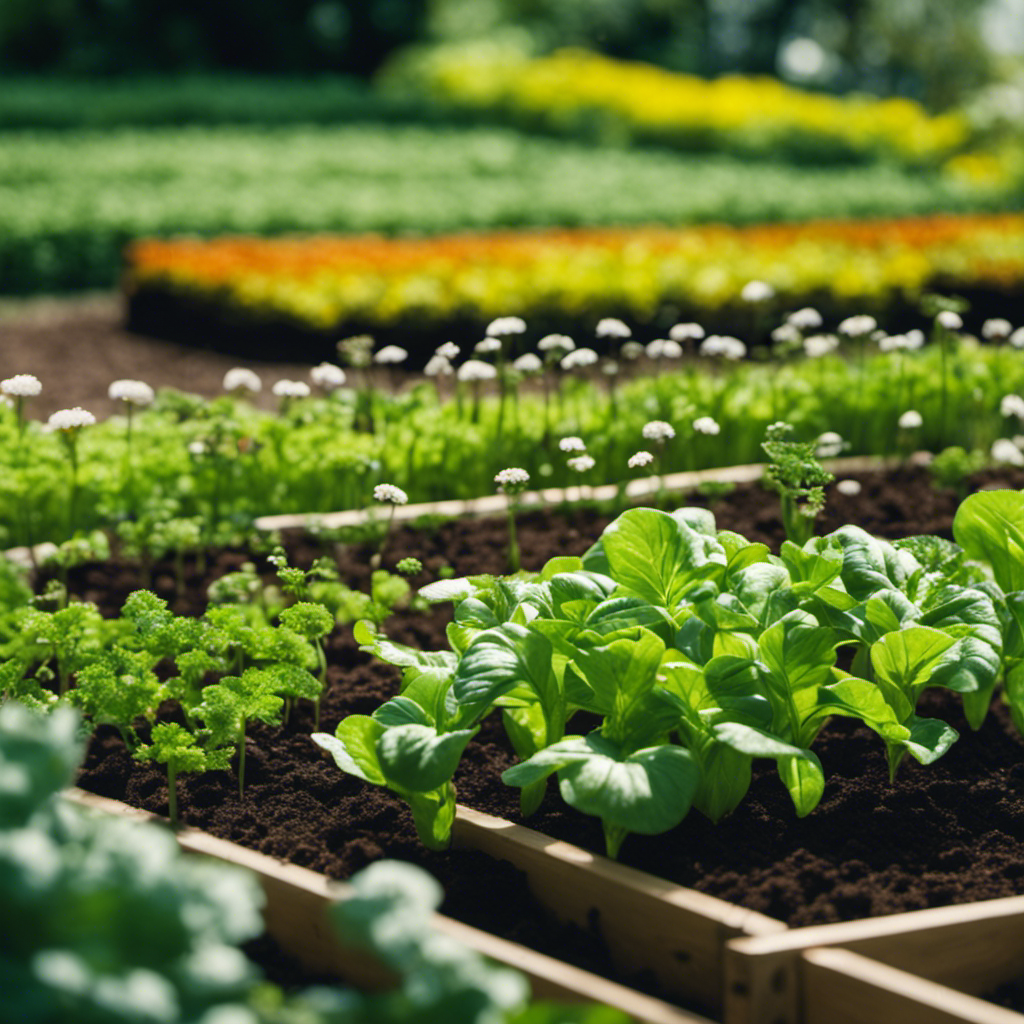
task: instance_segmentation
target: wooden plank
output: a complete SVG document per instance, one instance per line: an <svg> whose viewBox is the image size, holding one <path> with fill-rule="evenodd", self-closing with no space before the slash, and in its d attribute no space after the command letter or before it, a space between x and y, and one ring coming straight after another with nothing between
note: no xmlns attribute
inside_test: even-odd
<svg viewBox="0 0 1024 1024"><path fill-rule="evenodd" d="M692 491L705 481L750 483L760 479L765 471L762 463L669 474L660 479L655 476L631 480L625 483L623 493L628 499L640 499L656 494L661 489L670 492ZM394 507L394 520L407 521L428 515L451 517L506 514L507 500L503 495L493 494L471 499L459 499ZM305 528L312 519L328 529L363 524L372 514L381 515L379 509L351 509L323 514L284 514L259 517L255 522L256 528L264 531ZM602 501L613 500L619 491L616 485L600 485L593 487L550 488L524 492L517 500L521 508L570 503L584 499ZM827 460L822 463L837 474L885 469L899 465L898 460L867 456L857 456Z"/></svg>
<svg viewBox="0 0 1024 1024"><path fill-rule="evenodd" d="M799 963L801 951L815 947L841 947L920 977L972 993L985 991L1012 977L1024 975L1024 895L850 922L788 930L777 935L738 939L728 943L725 956L726 1018L732 1024L770 1024L799 1021Z"/></svg>
<svg viewBox="0 0 1024 1024"><path fill-rule="evenodd" d="M875 961L847 950L815 948L802 953L802 965L805 1024L886 1024L891 1021L903 1024L1023 1024L1024 1016L993 1004Z"/></svg>
<svg viewBox="0 0 1024 1024"><path fill-rule="evenodd" d="M186 826L174 832L181 848L188 852L210 856L250 870L258 876L267 898L264 913L267 930L284 949L310 970L331 973L361 988L387 987L394 977L373 958L339 944L327 915L328 904L347 897L350 888L317 872L264 855ZM433 926L440 932L490 958L528 976L535 997L572 1002L598 1002L621 1010L639 1024L711 1024L707 1019L490 934L435 913ZM113 800L77 789L65 790L65 799L103 813L166 825L166 819Z"/></svg>
<svg viewBox="0 0 1024 1024"><path fill-rule="evenodd" d="M722 1006L725 942L737 936L770 936L785 930L785 925L763 915L671 883L507 821L460 805L457 812L452 841L510 862L526 874L532 893L558 918L586 928L596 924L616 964L628 971L651 970L666 993L677 999L695 1001L716 1011Z"/></svg>

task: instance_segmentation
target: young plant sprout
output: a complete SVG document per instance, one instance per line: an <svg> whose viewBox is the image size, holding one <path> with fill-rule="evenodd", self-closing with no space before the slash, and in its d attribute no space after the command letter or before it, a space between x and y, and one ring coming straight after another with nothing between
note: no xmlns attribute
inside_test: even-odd
<svg viewBox="0 0 1024 1024"><path fill-rule="evenodd" d="M354 431L373 434L374 429L373 392L368 372L373 360L373 338L368 335L357 335L341 340L336 346L339 358L355 372L360 383L356 390L356 401L353 426Z"/></svg>
<svg viewBox="0 0 1024 1024"><path fill-rule="evenodd" d="M768 426L762 447L769 459L765 472L765 482L780 494L783 523L787 538L800 547L813 536L813 521L825 505L824 486L835 480L834 475L823 468L815 456L816 442L797 442L786 440L793 428L789 423L777 422Z"/></svg>
<svg viewBox="0 0 1024 1024"><path fill-rule="evenodd" d="M516 535L515 512L517 496L525 490L530 478L529 474L524 468L510 467L500 471L494 478L498 492L506 494L508 499L509 546L508 550L510 570L513 574L518 571L520 566L519 552Z"/></svg>
<svg viewBox="0 0 1024 1024"><path fill-rule="evenodd" d="M481 387L482 382L496 379L498 370L492 365L479 359L467 359L458 369L456 373L456 379L458 383L467 382L472 385L473 393L473 402L471 416L471 423L478 423L480 415Z"/></svg>
<svg viewBox="0 0 1024 1024"><path fill-rule="evenodd" d="M384 483L374 486L373 497L375 501L391 506L384 532L381 538L379 550L372 560L373 567L379 566L395 514L396 506L408 504L408 497L407 493L395 485L388 483Z"/></svg>
<svg viewBox="0 0 1024 1024"><path fill-rule="evenodd" d="M403 558L396 563L396 570L403 575L411 577L422 573L423 569L423 563L418 559L412 556L408 556Z"/></svg>
<svg viewBox="0 0 1024 1024"><path fill-rule="evenodd" d="M68 511L68 535L73 536L76 530L77 518L79 460L78 455L78 440L81 429L86 426L96 425L95 415L80 407L74 407L55 412L48 419L47 427L58 434L67 452L70 464L70 481Z"/></svg>
<svg viewBox="0 0 1024 1024"><path fill-rule="evenodd" d="M237 745L239 758L238 765L239 797L243 797L246 754L246 728L249 721L258 720L271 725L279 724L284 704L283 698L277 695L278 677L271 669L248 668L241 676L225 676L218 682L203 689L202 694L203 699L197 710L198 716L210 731L212 748Z"/></svg>
<svg viewBox="0 0 1024 1024"><path fill-rule="evenodd" d="M196 737L184 727L176 723L161 723L153 726L150 744L140 746L133 755L137 760L158 762L166 765L168 780L168 804L169 816L172 826L178 826L178 816L176 784L177 774L185 772L202 772L208 770L226 770L230 764L231 748L222 748L207 750L198 745Z"/></svg>
<svg viewBox="0 0 1024 1024"><path fill-rule="evenodd" d="M155 396L153 389L143 381L131 379L120 379L112 382L108 389L108 396L111 400L123 402L126 418L125 481L126 503L129 515L133 515L135 510L134 485L134 466L132 454L132 432L134 411L138 408L143 408L153 403Z"/></svg>
<svg viewBox="0 0 1024 1024"><path fill-rule="evenodd" d="M660 504L664 496L665 458L668 442L676 436L675 428L669 423L660 419L647 422L642 429L643 438L654 443L657 453L657 467L658 487L655 497L655 503ZM630 467L638 456L634 456L630 461Z"/></svg>
<svg viewBox="0 0 1024 1024"><path fill-rule="evenodd" d="M310 602L300 602L280 612L280 621L287 628L303 637L313 646L317 661L317 678L319 682L319 689L314 699L314 728L319 731L321 696L326 686L326 657L322 641L333 629L335 624L334 616L321 604Z"/></svg>

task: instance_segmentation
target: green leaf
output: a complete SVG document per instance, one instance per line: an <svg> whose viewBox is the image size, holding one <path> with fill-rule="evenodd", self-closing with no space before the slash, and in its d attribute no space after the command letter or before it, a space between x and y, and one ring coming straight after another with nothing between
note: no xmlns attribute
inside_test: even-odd
<svg viewBox="0 0 1024 1024"><path fill-rule="evenodd" d="M375 710L371 717L387 729L398 726L412 724L433 728L435 723L418 703L408 697L400 695L392 698Z"/></svg>
<svg viewBox="0 0 1024 1024"><path fill-rule="evenodd" d="M943 756L958 738L958 733L942 720L923 718L914 715L906 722L911 736L902 744L919 763L928 764Z"/></svg>
<svg viewBox="0 0 1024 1024"><path fill-rule="evenodd" d="M714 726L713 731L715 738L736 750L751 757L769 758L777 762L779 774L791 797L798 816L804 817L818 805L824 790L824 774L819 760L811 750L792 745L763 730L735 722L727 722Z"/></svg>
<svg viewBox="0 0 1024 1024"><path fill-rule="evenodd" d="M353 628L354 636L362 651L373 654L381 660L401 667L418 666L416 667L454 669L458 656L449 651L427 652L391 641L384 634L377 632L375 625L367 620L359 620Z"/></svg>
<svg viewBox="0 0 1024 1024"><path fill-rule="evenodd" d="M840 575L847 592L858 601L865 601L881 589L901 589L910 574L921 567L909 552L901 552L885 541L874 537L857 526L847 525L827 536L824 540L838 543L843 548L843 565Z"/></svg>
<svg viewBox="0 0 1024 1024"><path fill-rule="evenodd" d="M706 577L706 571L727 564L724 550L714 537L698 533L682 522L665 513L650 509L631 509L621 515L603 531L601 540L611 575L620 585L621 593L642 598L654 604L673 610L679 603L689 585Z"/></svg>
<svg viewBox="0 0 1024 1024"><path fill-rule="evenodd" d="M288 663L278 663L266 666L264 670L274 679L274 692L281 696L305 699L315 699L321 695L323 688L321 682L308 671L296 665Z"/></svg>
<svg viewBox="0 0 1024 1024"><path fill-rule="evenodd" d="M385 727L371 717L364 715L351 715L340 722L334 736L326 733L313 733L310 738L321 747L330 753L341 770L371 784L385 786L387 782L376 751L376 744L385 731Z"/></svg>
<svg viewBox="0 0 1024 1024"><path fill-rule="evenodd" d="M411 792L426 792L437 789L450 780L454 774L466 745L477 730L469 729L440 734L432 727L420 724L404 724L388 727L376 742L376 751L381 770L390 785Z"/></svg>
<svg viewBox="0 0 1024 1024"><path fill-rule="evenodd" d="M481 632L472 642L460 662L454 676L452 689L459 706L461 722L474 722L500 701L506 705L536 701L542 706L548 726L549 740L559 739L564 731L566 709L561 687L553 669L553 652L551 642L539 633L523 626L507 623L499 627Z"/></svg>
<svg viewBox="0 0 1024 1024"><path fill-rule="evenodd" d="M956 641L940 630L924 626L914 626L887 635L873 644L870 650L870 657L876 680L888 702L894 709L900 722L907 722L923 689L928 685L935 669L949 650L954 647Z"/></svg>
<svg viewBox="0 0 1024 1024"><path fill-rule="evenodd" d="M988 563L999 586L1007 593L1024 590L1024 493L1011 490L993 490L979 492L966 498L959 507L953 521L953 537L972 559Z"/></svg>
<svg viewBox="0 0 1024 1024"><path fill-rule="evenodd" d="M885 740L893 742L901 742L909 736L909 731L901 722L894 709L886 700L880 687L872 682L854 677L845 677L824 687L819 693L820 715L837 714L846 717L858 718Z"/></svg>
<svg viewBox="0 0 1024 1024"><path fill-rule="evenodd" d="M583 568L583 559L576 556L555 556L547 561L541 570L539 577L541 581L550 581L556 574L567 573L574 573Z"/></svg>
<svg viewBox="0 0 1024 1024"><path fill-rule="evenodd" d="M582 812L600 817L605 824L641 834L656 834L672 828L684 818L689 809L700 778L699 769L688 750L668 744L644 749L624 757L615 745L599 735L570 737L540 752L528 761L507 770L502 775L503 782L515 786L530 785L558 770L561 793L566 802Z"/></svg>
<svg viewBox="0 0 1024 1024"><path fill-rule="evenodd" d="M701 782L694 800L694 806L715 824L736 809L750 787L752 760L750 756L710 737L700 750L695 752L701 767Z"/></svg>

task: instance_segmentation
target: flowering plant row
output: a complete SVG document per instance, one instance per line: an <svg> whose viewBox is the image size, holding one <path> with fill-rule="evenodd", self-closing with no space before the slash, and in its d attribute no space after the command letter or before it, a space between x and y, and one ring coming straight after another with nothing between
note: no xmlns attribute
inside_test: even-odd
<svg viewBox="0 0 1024 1024"><path fill-rule="evenodd" d="M583 50L567 49L533 59L513 48L487 43L429 49L399 59L385 74L382 84L396 91L431 96L444 108L486 113L515 124L534 126L559 133L595 135L607 140L667 143L685 149L713 150L815 163L883 158L914 165L935 164L965 146L971 133L966 117L958 112L932 116L917 102L903 98L878 99L864 94L839 97L802 90L766 77L725 76L711 81L645 64L619 60Z"/></svg>
<svg viewBox="0 0 1024 1024"><path fill-rule="evenodd" d="M315 329L339 330L354 322L369 330L394 325L440 324L457 317L486 321L512 307L527 315L582 319L589 311L616 310L642 321L651 321L667 303L700 316L734 305L744 283L756 278L772 283L781 303L801 304L813 296L841 309L860 302L880 306L929 286L1013 290L1024 278L1024 216L1007 214L896 219L881 221L831 221L752 227L628 228L495 233L387 240L376 236L146 240L132 245L127 254L127 292L193 298L253 319L283 319Z"/></svg>
<svg viewBox="0 0 1024 1024"><path fill-rule="evenodd" d="M664 337L641 345L622 321L607 317L596 326L601 344L619 350L613 359L560 334L539 339L536 350L513 357L513 346L530 335L518 317L498 318L467 358L452 341L441 345L418 380L392 376L408 353L394 344L374 350L371 338L350 338L338 346L348 369L330 362L310 369L310 380L275 381L276 412L260 411L249 401L264 385L255 372L239 366L225 376L226 395L210 400L129 380L114 382L109 392L124 413L100 422L83 408L59 410L43 425L29 416L43 383L28 373L0 379L0 546L68 541L54 556L63 567L94 549L86 534L97 527L115 528L125 548L146 565L166 552L196 551L243 536L258 516L282 512L326 512L365 506L374 487L390 502L383 480L418 501L477 497L492 490L494 474L508 465L522 468L537 487L619 482L632 472L659 473L759 461L765 428L783 416L824 455L939 451L951 445L989 451L997 461L1024 463L1023 329L997 317L985 321L974 338L958 313L942 308L934 317L930 344L921 331L887 335L868 314L847 318L830 334L817 310L804 307L773 331L776 357L767 364L741 360L748 348L736 337L710 335L694 323L679 323ZM963 477L974 457L959 447L960 456L936 459L950 483ZM770 302L768 285L754 281L743 289L752 308ZM840 339L858 358L842 359Z"/></svg>

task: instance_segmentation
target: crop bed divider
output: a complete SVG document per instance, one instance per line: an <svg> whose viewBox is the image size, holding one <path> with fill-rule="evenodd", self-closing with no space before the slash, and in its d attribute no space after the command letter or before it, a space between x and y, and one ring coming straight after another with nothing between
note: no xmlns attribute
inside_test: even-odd
<svg viewBox="0 0 1024 1024"><path fill-rule="evenodd" d="M257 876L266 896L264 915L266 930L283 950L310 971L333 974L363 989L385 989L393 978L390 972L369 955L342 945L336 937L325 912L330 903L347 898L348 886L315 871L288 863L190 827L175 829L174 836L184 852L206 855L249 870ZM627 1014L637 1024L712 1024L706 1018L436 913L433 920L437 931L487 957L528 977L535 998L609 1005ZM113 816L168 825L167 820L123 803L75 788L64 791L64 798L77 805Z"/></svg>
<svg viewBox="0 0 1024 1024"><path fill-rule="evenodd" d="M766 464L757 463L669 474L660 479L656 476L630 480L623 485L621 493L628 499L639 499L655 495L661 490L672 492L692 491L705 482L753 483L763 476ZM493 494L470 499L460 499L394 506L394 520L405 522L429 515L446 517L504 515L509 507L505 495ZM256 528L263 531L307 528L312 520L328 529L360 525L379 512L375 509L351 509L330 513L296 513L262 516L255 520ZM525 492L517 496L517 512L584 501L612 501L619 493L619 485L587 487L550 488ZM889 469L902 465L897 457L853 456L822 461L824 466L837 474ZM27 549L13 549L19 561L27 561ZM919 464L923 453L910 458L911 464Z"/></svg>
<svg viewBox="0 0 1024 1024"><path fill-rule="evenodd" d="M924 1002L912 1015L897 1005L904 994L897 992L883 1014L878 1005L894 976L881 971L874 995L874 1015L829 1005L826 984L821 981L826 971L836 972L846 960L816 956L836 948L854 953L884 967L948 991L951 1006L965 992L972 996L1024 975L1024 896L1015 896L854 921L792 929L776 934L737 939L727 943L725 957L726 991L725 1024L823 1024L842 1021L943 1024L947 1021L1003 1022L1024 1022L1024 1017L972 998L971 1008L988 1007L1002 1016L947 1016L936 1015L928 1007L934 989L918 989ZM854 970L860 984L870 984L870 971ZM804 954L813 948L815 956L807 959Z"/></svg>
<svg viewBox="0 0 1024 1024"><path fill-rule="evenodd" d="M788 930L784 924L761 914L672 883L508 821L458 805L452 842L510 862L526 874L531 891L548 911L583 928L597 926L617 966L628 971L650 970L667 993L678 998L696 1000L718 1013L722 1007L724 983L724 954L727 941L740 936L772 936Z"/></svg>

